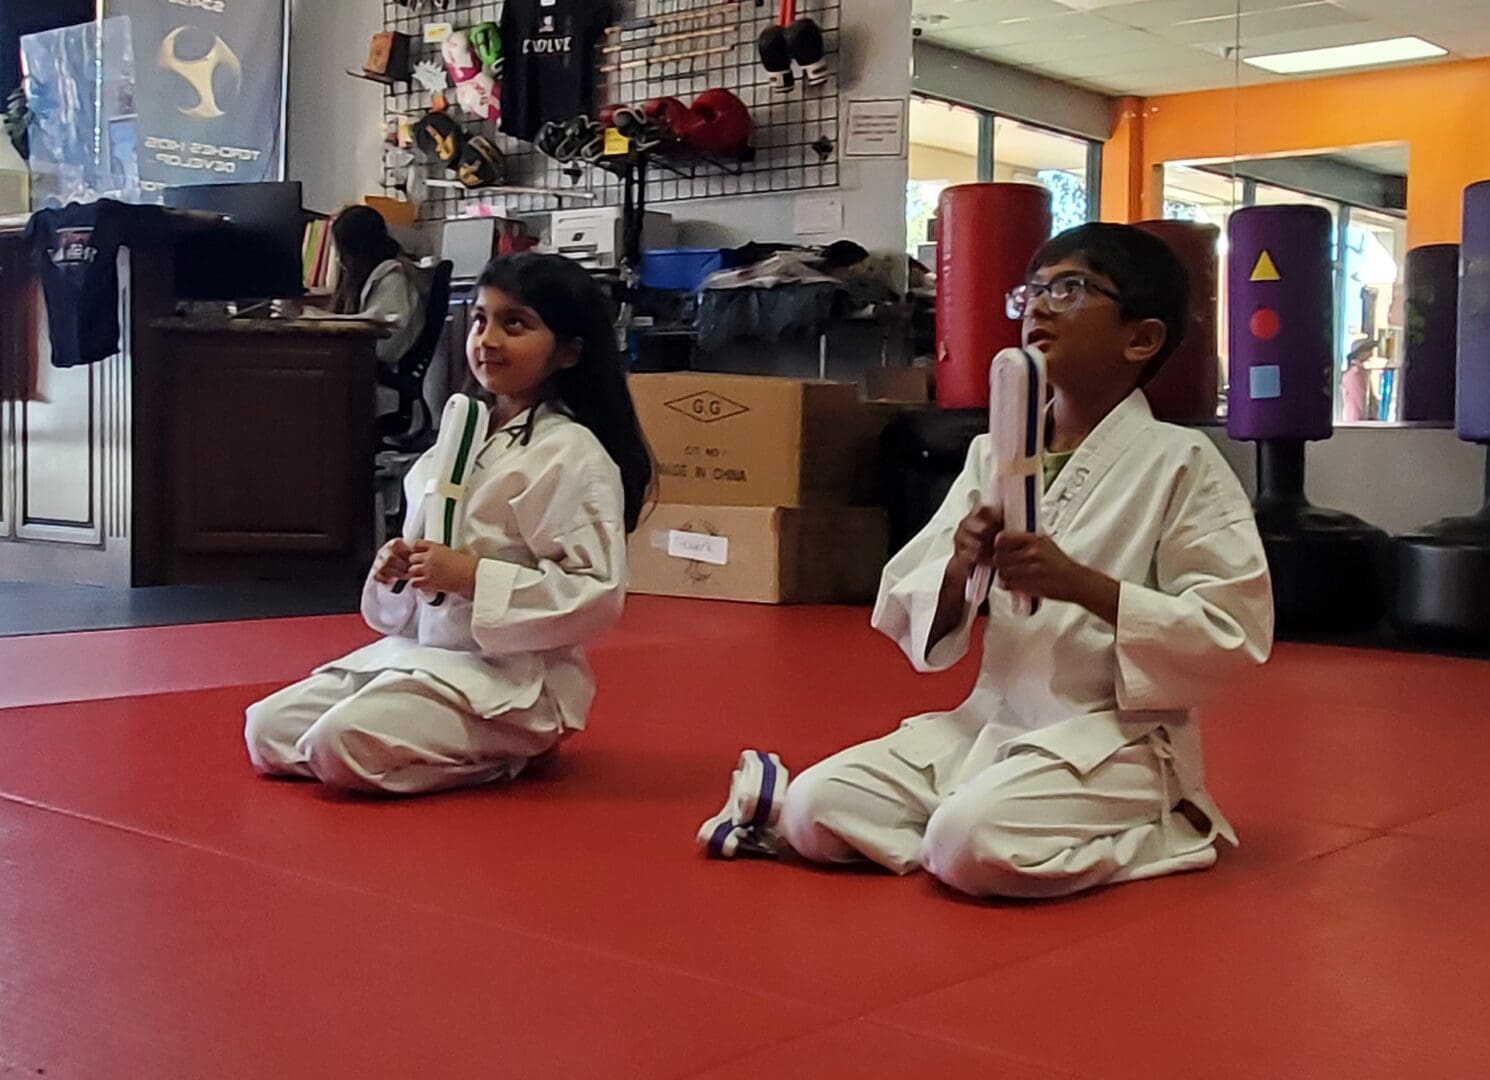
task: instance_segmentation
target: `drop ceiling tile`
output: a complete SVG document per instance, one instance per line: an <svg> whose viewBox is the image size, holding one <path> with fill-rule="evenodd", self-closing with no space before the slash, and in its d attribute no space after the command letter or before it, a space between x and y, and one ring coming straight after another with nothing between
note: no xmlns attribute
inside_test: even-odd
<svg viewBox="0 0 1490 1080"><path fill-rule="evenodd" d="M1168 44L1156 36L1137 30L1118 29L1114 32L1075 39L1057 38L1000 48L1004 62L1019 65L1029 65L1081 60L1093 57L1128 55L1170 49Z"/></svg>
<svg viewBox="0 0 1490 1080"><path fill-rule="evenodd" d="M1192 45L1211 46L1234 45L1239 38L1245 48L1253 40L1319 32L1336 34L1354 32L1363 35L1356 40L1371 40L1380 34L1370 23L1326 3L1316 3L1280 10L1244 15L1239 22L1234 18L1206 19L1180 23L1154 31L1168 40Z"/></svg>
<svg viewBox="0 0 1490 1080"><path fill-rule="evenodd" d="M1238 9L1237 0L1124 0L1124 2L1101 8L1101 16L1141 29L1155 29L1198 19L1230 17L1234 18Z"/></svg>
<svg viewBox="0 0 1490 1080"><path fill-rule="evenodd" d="M1013 20L1056 17L1075 13L1055 0L913 0L913 16L940 16L943 25L954 26L994 25Z"/></svg>
<svg viewBox="0 0 1490 1080"><path fill-rule="evenodd" d="M930 36L953 43L955 47L975 50L993 47L1045 42L1054 39L1071 39L1109 32L1115 28L1114 24L1095 16L1072 12L1059 16L1009 20L1005 22L976 25L945 24L936 28Z"/></svg>

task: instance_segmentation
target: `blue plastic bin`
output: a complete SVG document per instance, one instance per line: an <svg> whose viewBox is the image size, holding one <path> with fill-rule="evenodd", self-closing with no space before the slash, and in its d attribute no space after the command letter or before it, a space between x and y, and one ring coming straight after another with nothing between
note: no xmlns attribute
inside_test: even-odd
<svg viewBox="0 0 1490 1080"><path fill-rule="evenodd" d="M731 269L738 265L739 254L735 249L717 248L676 248L651 250L643 253L640 272L641 284L645 287L661 290L696 292L708 276L721 270Z"/></svg>

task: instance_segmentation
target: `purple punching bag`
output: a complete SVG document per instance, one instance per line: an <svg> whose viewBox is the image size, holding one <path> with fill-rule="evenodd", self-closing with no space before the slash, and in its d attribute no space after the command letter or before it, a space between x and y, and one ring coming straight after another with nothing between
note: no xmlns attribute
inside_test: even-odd
<svg viewBox="0 0 1490 1080"><path fill-rule="evenodd" d="M1459 244L1435 244L1412 249L1406 256L1406 315L1402 417L1404 421L1448 423L1455 419L1455 400L1460 248Z"/></svg>
<svg viewBox="0 0 1490 1080"><path fill-rule="evenodd" d="M1459 437L1469 442L1490 443L1490 179L1466 188L1464 199L1458 317L1457 389L1456 421Z"/></svg>
<svg viewBox="0 0 1490 1080"><path fill-rule="evenodd" d="M1391 618L1396 631L1405 638L1446 645L1483 647L1490 643L1490 469L1487 465L1485 485L1486 500L1477 514L1444 519L1394 540ZM1458 294L1456 424L1460 439L1490 445L1490 180L1471 185L1464 193L1462 244L1460 248Z"/></svg>
<svg viewBox="0 0 1490 1080"><path fill-rule="evenodd" d="M1322 440L1332 436L1333 277L1331 264L1332 220L1327 210L1311 206L1263 206L1239 210L1230 217L1229 291L1230 295L1230 385L1228 397L1228 434L1238 440Z"/></svg>
<svg viewBox="0 0 1490 1080"><path fill-rule="evenodd" d="M1381 617L1380 551L1386 535L1351 515L1310 505L1304 495L1305 442L1330 438L1333 430L1333 285L1331 263L1332 221L1328 212L1316 206L1250 206L1230 216L1229 311L1230 372L1228 430L1232 438L1258 442L1258 486L1255 509L1273 580L1277 628L1280 634L1305 635L1352 633L1371 628Z"/></svg>

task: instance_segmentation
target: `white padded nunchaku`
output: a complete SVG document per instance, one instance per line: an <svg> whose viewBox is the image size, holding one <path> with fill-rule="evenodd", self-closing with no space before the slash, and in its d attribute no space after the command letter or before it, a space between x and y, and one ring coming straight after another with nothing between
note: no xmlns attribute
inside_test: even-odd
<svg viewBox="0 0 1490 1080"><path fill-rule="evenodd" d="M988 488L984 495L985 505L1002 508L1005 529L1033 533L1041 532L1040 507L1044 492L1043 460L1045 443L1047 382L1044 358L1036 349L1009 348L995 355L990 367ZM988 595L991 571L987 565L978 565L968 583L967 601L977 607ZM1038 598L1014 593L1012 600L1016 614L1029 615L1038 610Z"/></svg>
<svg viewBox="0 0 1490 1080"><path fill-rule="evenodd" d="M463 394L454 394L444 408L434 452L435 474L427 483L420 505L406 520L403 538L411 547L421 539L453 548L457 548L462 529L467 489L476 456L487 426L488 410L482 402ZM431 601L432 606L442 605L446 595L440 592ZM400 593L407 582L399 582L393 589Z"/></svg>

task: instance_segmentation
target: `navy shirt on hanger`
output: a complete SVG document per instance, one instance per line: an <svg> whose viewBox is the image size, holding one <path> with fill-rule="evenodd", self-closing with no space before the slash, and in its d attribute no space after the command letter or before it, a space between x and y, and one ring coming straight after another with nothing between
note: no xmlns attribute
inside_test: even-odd
<svg viewBox="0 0 1490 1080"><path fill-rule="evenodd" d="M70 204L64 208L42 210L33 215L26 229L41 278L51 341L53 366L63 368L98 362L119 352L117 255L129 227L162 224L166 212L160 207L127 205L106 198L91 204Z"/></svg>

